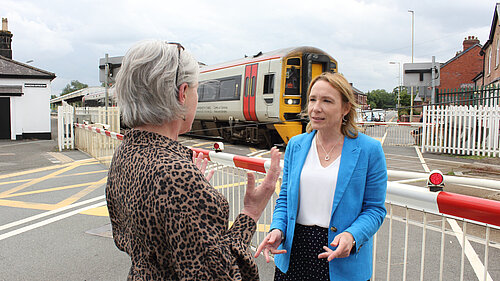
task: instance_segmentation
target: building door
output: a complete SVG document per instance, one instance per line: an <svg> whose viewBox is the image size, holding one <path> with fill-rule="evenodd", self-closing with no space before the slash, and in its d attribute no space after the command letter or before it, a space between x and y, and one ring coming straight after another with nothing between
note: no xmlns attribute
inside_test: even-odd
<svg viewBox="0 0 500 281"><path fill-rule="evenodd" d="M8 97L0 97L0 139L10 139L11 137L11 131L10 102L10 98Z"/></svg>

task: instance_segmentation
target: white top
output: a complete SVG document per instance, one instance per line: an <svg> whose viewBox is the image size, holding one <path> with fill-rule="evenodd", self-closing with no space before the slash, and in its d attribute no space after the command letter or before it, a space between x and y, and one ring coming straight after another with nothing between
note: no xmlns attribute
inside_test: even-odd
<svg viewBox="0 0 500 281"><path fill-rule="evenodd" d="M323 167L320 162L316 147L316 135L313 140L302 170L300 178L299 201L297 223L304 225L316 225L322 227L328 228L330 223L331 214L340 163L340 154L328 167Z"/></svg>

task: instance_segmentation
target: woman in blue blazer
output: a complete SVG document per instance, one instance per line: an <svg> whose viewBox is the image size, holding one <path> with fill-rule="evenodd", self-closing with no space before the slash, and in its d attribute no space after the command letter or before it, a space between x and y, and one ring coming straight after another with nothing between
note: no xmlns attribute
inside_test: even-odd
<svg viewBox="0 0 500 281"><path fill-rule="evenodd" d="M356 100L349 82L340 74L324 73L312 80L309 87L307 113L310 120L305 133L294 137L288 143L284 159L283 181L274 212L270 232L258 248L256 256L262 251L269 263L269 253L275 254L276 271L274 280L369 280L372 274L372 238L382 224L386 214L385 201L387 182L387 172L384 153L380 142L358 132L356 124Z"/></svg>

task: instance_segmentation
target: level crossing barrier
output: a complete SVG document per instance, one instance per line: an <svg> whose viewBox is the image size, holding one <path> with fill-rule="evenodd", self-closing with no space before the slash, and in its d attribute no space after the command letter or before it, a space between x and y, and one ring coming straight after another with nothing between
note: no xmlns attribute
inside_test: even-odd
<svg viewBox="0 0 500 281"><path fill-rule="evenodd" d="M492 260L497 263L500 249L500 202L442 191L432 192L425 188L388 181L386 204L388 212L383 225L374 237L373 280L500 280L499 270L488 271L488 266ZM241 156L195 148L191 148L209 160L209 168L216 171L210 183L227 198L230 206L229 220L231 224L243 207L243 202L246 186L246 175L250 170L256 173L257 184L262 181L271 162L265 159ZM279 192L280 178L276 190L257 224L257 230L252 240L252 247L256 247L267 234L272 218L272 214ZM113 148L123 139L122 135L77 123L77 140L83 131L102 137L112 139L116 142L106 148L106 152L96 154L102 159L111 157ZM81 149L80 145L92 146L91 141L98 139L86 136L82 142L77 142L77 147ZM476 248L481 251L481 256L475 253ZM85 151L95 151L99 146Z"/></svg>

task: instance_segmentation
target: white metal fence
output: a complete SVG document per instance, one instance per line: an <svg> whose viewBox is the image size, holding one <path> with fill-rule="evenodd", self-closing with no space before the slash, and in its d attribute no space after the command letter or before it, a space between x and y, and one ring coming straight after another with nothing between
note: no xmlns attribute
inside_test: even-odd
<svg viewBox="0 0 500 281"><path fill-rule="evenodd" d="M63 101L63 105L58 107L58 147L60 152L64 149L74 149L74 129L73 125L74 121L73 116L74 118L74 108Z"/></svg>
<svg viewBox="0 0 500 281"><path fill-rule="evenodd" d="M107 112L105 107L75 107L75 121L78 123L82 123L86 121L92 124L105 124L110 126L107 129L113 132L120 132L120 115L118 107L108 107Z"/></svg>
<svg viewBox="0 0 500 281"><path fill-rule="evenodd" d="M422 134L423 145L421 150L426 151L453 154L491 156L495 157L500 156L500 106L479 106L465 105L463 106L428 106L424 107L424 124Z"/></svg>
<svg viewBox="0 0 500 281"><path fill-rule="evenodd" d="M388 182L388 187L386 204L388 213L383 225L374 238L373 280L500 280L500 260L500 202L460 195L458 199L450 199L450 193L433 193L421 187ZM209 161L209 169L216 169L210 183L226 197L230 205L230 222L232 223L242 208L246 185L246 174L248 170L236 167L230 158L221 156L221 160ZM77 147L102 160L109 161L122 136L93 127L79 125L75 132L77 137ZM276 190L257 224L257 231L252 240L252 245L257 246L269 231L272 215L279 190ZM437 204L439 195L447 194L448 202L444 210ZM245 167L255 167L261 159L246 163ZM264 173L256 173L257 184L264 178ZM246 160L239 157L240 162ZM107 144L105 138L110 139ZM492 263L492 270L488 269Z"/></svg>
<svg viewBox="0 0 500 281"><path fill-rule="evenodd" d="M407 146L420 145L421 138L418 134L418 132L422 127L422 123L418 123L414 122L410 123L404 122L358 122L362 132L369 136L379 140L385 145L400 146Z"/></svg>

